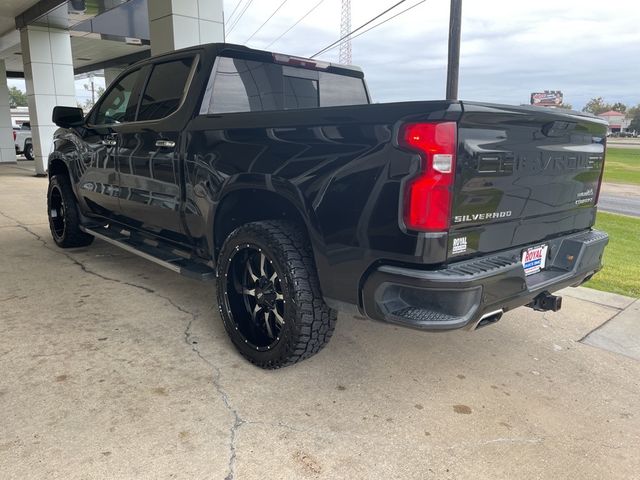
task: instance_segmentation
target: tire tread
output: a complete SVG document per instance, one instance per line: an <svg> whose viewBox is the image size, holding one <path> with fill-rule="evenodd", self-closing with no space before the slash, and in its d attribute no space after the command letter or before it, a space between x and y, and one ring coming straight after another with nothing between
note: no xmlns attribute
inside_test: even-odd
<svg viewBox="0 0 640 480"><path fill-rule="evenodd" d="M51 176L47 200L47 213L49 217L51 211L50 200L51 186L57 185L61 193L66 218L64 235L62 239L58 239L53 233L53 228L50 223L50 226L55 243L62 248L74 248L88 246L93 242L94 238L93 236L84 232L80 228L80 224L78 208L76 199L71 187L70 181L67 176L61 174Z"/></svg>
<svg viewBox="0 0 640 480"><path fill-rule="evenodd" d="M251 362L263 368L273 369L288 366L315 355L328 343L334 331L338 313L327 306L322 296L314 259L306 233L293 223L279 220L267 220L247 224L235 230L226 240L221 252L228 250L230 246L234 249L235 241L239 235L246 235L266 241L270 248L278 253L283 268L288 270L292 284L293 301L296 307L294 318L297 326L298 333L286 355L276 361L262 362L241 352Z"/></svg>

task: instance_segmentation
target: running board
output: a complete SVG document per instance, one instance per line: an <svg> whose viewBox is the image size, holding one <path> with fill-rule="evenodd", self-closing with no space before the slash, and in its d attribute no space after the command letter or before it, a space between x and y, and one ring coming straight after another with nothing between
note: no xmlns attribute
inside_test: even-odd
<svg viewBox="0 0 640 480"><path fill-rule="evenodd" d="M80 226L81 230L93 236L125 250L185 276L202 281L210 281L215 279L215 270L205 264L192 260L189 254L159 242L146 241L142 238L137 238L129 231L121 228L99 227L89 227Z"/></svg>

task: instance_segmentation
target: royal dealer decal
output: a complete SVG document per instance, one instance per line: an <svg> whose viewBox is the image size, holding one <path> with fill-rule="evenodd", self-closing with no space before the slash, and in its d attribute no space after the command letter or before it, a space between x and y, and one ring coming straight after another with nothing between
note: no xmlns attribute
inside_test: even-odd
<svg viewBox="0 0 640 480"><path fill-rule="evenodd" d="M467 248L467 238L466 236L464 237L454 238L453 241L452 250L452 254L458 254L466 252Z"/></svg>

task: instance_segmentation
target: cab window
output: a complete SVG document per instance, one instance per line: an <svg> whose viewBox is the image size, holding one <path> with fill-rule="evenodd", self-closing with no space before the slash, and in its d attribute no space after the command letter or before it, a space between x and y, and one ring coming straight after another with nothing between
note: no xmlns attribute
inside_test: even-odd
<svg viewBox="0 0 640 480"><path fill-rule="evenodd" d="M144 121L160 119L166 117L176 111L180 105L186 89L193 62L195 57L188 57L157 64L154 65L143 94L137 119L139 121Z"/></svg>

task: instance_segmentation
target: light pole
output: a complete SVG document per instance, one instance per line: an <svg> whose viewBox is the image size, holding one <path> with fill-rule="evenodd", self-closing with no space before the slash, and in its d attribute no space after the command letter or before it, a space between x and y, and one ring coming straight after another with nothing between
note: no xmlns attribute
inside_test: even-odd
<svg viewBox="0 0 640 480"><path fill-rule="evenodd" d="M459 66L460 50L461 28L461 20L462 0L451 0L450 11L449 37L448 44L448 64L447 73L446 100L458 100L458 86Z"/></svg>
<svg viewBox="0 0 640 480"><path fill-rule="evenodd" d="M92 72L90 75L91 92L92 98L92 107L95 103L95 91L94 76Z"/></svg>

